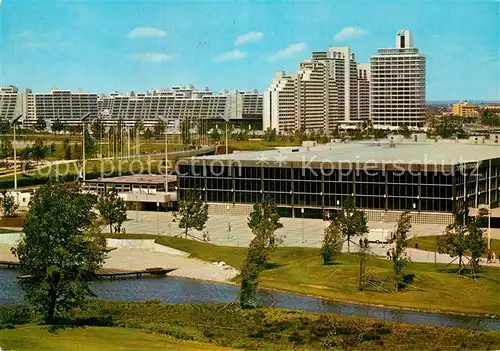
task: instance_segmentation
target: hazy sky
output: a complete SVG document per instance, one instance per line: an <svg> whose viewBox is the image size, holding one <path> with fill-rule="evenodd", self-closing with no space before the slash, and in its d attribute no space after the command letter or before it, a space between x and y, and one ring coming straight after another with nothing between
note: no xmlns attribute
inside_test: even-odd
<svg viewBox="0 0 500 351"><path fill-rule="evenodd" d="M224 89L267 89L275 70L295 71L301 60L310 57L312 51L326 50L330 46L351 46L359 62L369 62L370 55L376 54L377 48L394 47L396 30L406 28L413 32L415 45L427 58L427 100L467 99L500 99L500 1L451 2L425 1L289 1L158 1L106 0L102 1L0 0L0 85L14 85L39 91L48 91L53 87L106 93L116 90L124 92L191 84L200 88L209 87L217 91Z"/></svg>

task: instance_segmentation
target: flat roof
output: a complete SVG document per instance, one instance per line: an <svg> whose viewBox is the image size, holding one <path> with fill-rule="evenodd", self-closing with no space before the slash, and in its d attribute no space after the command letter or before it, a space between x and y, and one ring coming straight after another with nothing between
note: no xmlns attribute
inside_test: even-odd
<svg viewBox="0 0 500 351"><path fill-rule="evenodd" d="M85 182L92 183L113 183L117 184L120 183L127 184L127 183L152 185L161 184L165 183L167 177L164 175L151 175L134 175L122 176L107 178L101 178L89 180ZM177 181L177 176L173 175L168 175L168 182L173 182Z"/></svg>
<svg viewBox="0 0 500 351"><path fill-rule="evenodd" d="M500 144L487 143L483 144L474 144L470 141L458 143L450 140L443 140L436 142L396 142L392 148L388 141L368 141L324 144L313 147L287 147L264 151L238 152L228 154L192 157L184 160L188 163L200 163L218 160L224 163L232 161L234 162L268 164L280 164L284 166L290 162L309 162L317 164L321 162L343 164L371 164L375 165L386 164L439 165L457 165L465 163L476 163L480 161L500 158Z"/></svg>

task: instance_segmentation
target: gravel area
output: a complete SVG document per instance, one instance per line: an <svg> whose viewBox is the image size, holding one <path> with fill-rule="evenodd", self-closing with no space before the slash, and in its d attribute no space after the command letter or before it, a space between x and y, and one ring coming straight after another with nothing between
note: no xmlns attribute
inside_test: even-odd
<svg viewBox="0 0 500 351"><path fill-rule="evenodd" d="M207 262L196 259L163 253L150 250L127 248L119 248L110 252L104 266L105 269L122 270L142 270L148 268L158 267L167 268L178 268L168 275L172 276L203 280L222 282L228 282L240 272L229 266L220 266Z"/></svg>
<svg viewBox="0 0 500 351"><path fill-rule="evenodd" d="M228 282L240 273L235 269L226 265L222 266L192 258L149 250L129 248L118 248L109 253L103 268L111 270L143 270L147 268L161 267L162 268L177 268L168 275L173 276L193 279L222 282ZM10 252L10 245L0 245L0 261L18 261Z"/></svg>

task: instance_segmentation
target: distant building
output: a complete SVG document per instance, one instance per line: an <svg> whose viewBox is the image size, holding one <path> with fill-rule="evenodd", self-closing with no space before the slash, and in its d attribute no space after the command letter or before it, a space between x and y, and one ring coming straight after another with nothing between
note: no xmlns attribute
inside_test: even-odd
<svg viewBox="0 0 500 351"><path fill-rule="evenodd" d="M142 93L124 95L117 93L113 93L108 96L100 95L98 101L99 116L104 120L110 122L121 120L125 123L133 123L140 119L146 125L151 125L157 123L159 115L172 121L172 125L179 125L179 121L188 120L195 125L202 120L211 123L223 123L221 116L229 117L233 120L243 123L247 122L254 129L262 129L262 94L256 92L226 91L220 94L207 90L197 90L192 86L181 87L177 86L165 90L155 89Z"/></svg>
<svg viewBox="0 0 500 351"><path fill-rule="evenodd" d="M16 108L18 103L19 96L17 87L13 86L8 86L6 87L0 87L0 120L6 119L10 120L15 117Z"/></svg>
<svg viewBox="0 0 500 351"><path fill-rule="evenodd" d="M495 113L500 113L500 104L490 104L488 105L484 105L480 106L480 109L487 111L489 111Z"/></svg>
<svg viewBox="0 0 500 351"><path fill-rule="evenodd" d="M138 120L142 120L145 126L152 126L157 123L160 117L165 117L171 121L170 128L179 128L180 122L185 120L190 122L190 127L195 128L200 124L207 126L224 123L222 117L229 117L233 125L242 128L258 130L262 130L262 109L263 101L262 94L256 91L249 92L235 91L231 92L215 93L208 89L202 90L197 90L192 86L181 87L177 86L170 89L153 89L143 93L132 92L125 94L114 92L108 95L93 93L73 92L66 90L53 90L49 93L34 93L27 88L23 93L21 107L24 117L23 124L32 125L40 118L46 119L49 129L52 121L59 120L64 124L78 124L88 112L92 118L100 117L106 125L116 124L119 120L128 125L134 125ZM12 96L18 95L9 92L9 101L14 101ZM1 103L3 107L4 95L0 93L2 97ZM11 110L12 102L7 105Z"/></svg>
<svg viewBox="0 0 500 351"><path fill-rule="evenodd" d="M98 113L97 106L97 100L98 94L94 93L85 93L80 91L74 92L67 90L53 90L49 93L33 93L30 89L25 89L22 94L22 98L23 124L28 125L34 125L39 117L46 120L49 128L53 121L58 120L65 124L79 124L84 116L89 113L91 118L96 118Z"/></svg>
<svg viewBox="0 0 500 351"><path fill-rule="evenodd" d="M477 105L471 104L466 101L461 101L461 102L454 104L453 105L452 110L452 114L456 116L467 117L475 117L479 116L479 106Z"/></svg>
<svg viewBox="0 0 500 351"><path fill-rule="evenodd" d="M355 122L369 118L369 112L367 108L369 104L369 67L365 65L358 65L355 60L355 56L348 47L329 47L327 52L312 52L312 58L302 61L299 65L299 70L295 73L287 74L278 71L264 95L264 129L272 128L282 133L289 131L300 130L330 132L340 123Z"/></svg>
<svg viewBox="0 0 500 351"><path fill-rule="evenodd" d="M396 48L378 49L378 55L371 56L371 86L370 90L371 108L371 117L374 125L393 126L405 125L410 126L422 127L425 121L426 97L426 57L420 54L418 49L414 47L412 33L408 30L399 30L396 37Z"/></svg>

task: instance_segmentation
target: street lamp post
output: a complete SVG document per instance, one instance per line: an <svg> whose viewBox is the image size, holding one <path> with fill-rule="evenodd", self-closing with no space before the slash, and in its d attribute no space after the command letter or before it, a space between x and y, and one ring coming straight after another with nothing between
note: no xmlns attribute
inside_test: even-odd
<svg viewBox="0 0 500 351"><path fill-rule="evenodd" d="M23 115L19 115L13 119L9 122L13 127L13 147L14 167L14 190L17 190L17 162L16 143L16 124L18 121L22 116Z"/></svg>
<svg viewBox="0 0 500 351"><path fill-rule="evenodd" d="M86 171L85 144L85 131L86 133L85 126L85 121L90 117L90 113L88 113L81 119L82 123L82 127L83 141L82 149L83 159L83 169L82 173L84 174L82 176L83 178L84 183L86 179Z"/></svg>

